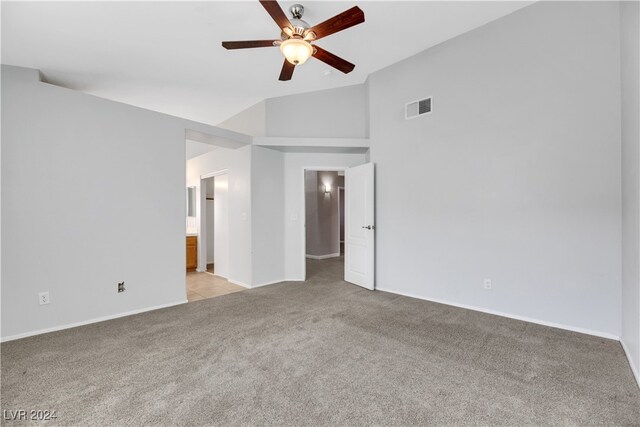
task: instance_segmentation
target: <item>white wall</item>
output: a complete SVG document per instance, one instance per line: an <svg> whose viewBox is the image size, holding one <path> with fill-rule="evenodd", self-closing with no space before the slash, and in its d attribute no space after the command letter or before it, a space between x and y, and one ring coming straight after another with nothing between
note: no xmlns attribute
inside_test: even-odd
<svg viewBox="0 0 640 427"><path fill-rule="evenodd" d="M285 219L284 241L285 261L285 274L286 280L298 281L304 280L305 272L304 263L305 247L304 242L305 238L304 223L304 168L312 168L330 170L334 168L348 168L365 163L366 154L342 153L285 153L284 158L285 207L284 211Z"/></svg>
<svg viewBox="0 0 640 427"><path fill-rule="evenodd" d="M340 88L294 95L266 99L266 136L295 137L322 137L363 138L368 135L367 106L366 89L364 85L355 85Z"/></svg>
<svg viewBox="0 0 640 427"><path fill-rule="evenodd" d="M253 265L252 286L259 286L284 280L284 153L267 148L253 147L251 177L253 222L252 255Z"/></svg>
<svg viewBox="0 0 640 427"><path fill-rule="evenodd" d="M620 94L619 19L617 2L539 2L369 76L371 159L376 165L377 288L538 320L610 336L620 336ZM404 103L429 95L434 98L432 115L404 121ZM493 279L493 290L483 290L484 278Z"/></svg>
<svg viewBox="0 0 640 427"><path fill-rule="evenodd" d="M247 286L251 285L251 272L252 268L251 251L251 145L235 149L220 148L187 161L186 180L188 186L198 186L197 194L203 194L200 190L200 176L228 169L229 179L229 280ZM206 259L206 245L201 244L203 239L199 238L199 261ZM199 198L197 210L201 219L202 196ZM201 229L204 221L199 221ZM203 268L200 262L199 269Z"/></svg>
<svg viewBox="0 0 640 427"><path fill-rule="evenodd" d="M185 144L185 128L191 122L39 82L39 71L2 65L2 72L2 300L2 339L158 306L185 302ZM38 305L38 292L49 291L51 304L42 306ZM116 283L125 280L126 292L117 294Z"/></svg>
<svg viewBox="0 0 640 427"><path fill-rule="evenodd" d="M620 13L621 25L621 36L622 140L622 337L622 341L639 384L640 384L640 226L640 178L639 167L640 163L639 98L639 48L639 27L640 23L638 2L626 2L621 3Z"/></svg>

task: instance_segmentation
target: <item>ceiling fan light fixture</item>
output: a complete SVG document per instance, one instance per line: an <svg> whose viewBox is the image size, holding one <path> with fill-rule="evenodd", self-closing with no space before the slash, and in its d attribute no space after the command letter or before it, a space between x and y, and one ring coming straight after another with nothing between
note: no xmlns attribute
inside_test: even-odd
<svg viewBox="0 0 640 427"><path fill-rule="evenodd" d="M280 46L281 51L285 57L291 64L298 65L304 64L313 54L313 48L310 43L300 38L292 38L283 41Z"/></svg>

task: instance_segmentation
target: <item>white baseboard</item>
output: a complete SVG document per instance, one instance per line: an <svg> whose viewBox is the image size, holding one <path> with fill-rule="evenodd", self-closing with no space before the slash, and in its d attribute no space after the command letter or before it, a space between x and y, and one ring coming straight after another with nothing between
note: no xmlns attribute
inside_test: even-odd
<svg viewBox="0 0 640 427"><path fill-rule="evenodd" d="M0 342L6 342L28 337L43 334L90 324L142 313L170 307L187 303L189 301L186 300L177 302L139 309L112 315L95 318L84 321L77 322L28 332L9 336L0 338Z"/></svg>
<svg viewBox="0 0 640 427"><path fill-rule="evenodd" d="M332 253L334 254L318 255L312 255L306 254L306 258L317 260L327 259L330 258L339 257L340 255L340 253Z"/></svg>
<svg viewBox="0 0 640 427"><path fill-rule="evenodd" d="M252 288L256 288L266 286L275 284L284 282L286 280L278 280L276 281L268 282L260 284L253 285Z"/></svg>
<svg viewBox="0 0 640 427"><path fill-rule="evenodd" d="M227 279L229 283L235 284L244 287L248 289L252 289L256 288L270 285L284 282L285 280L280 280L269 282L254 285L250 285L231 279Z"/></svg>
<svg viewBox="0 0 640 427"><path fill-rule="evenodd" d="M227 279L228 282L234 284L244 287L248 289L251 289L251 286L242 282L234 280L235 279Z"/></svg>
<svg viewBox="0 0 640 427"><path fill-rule="evenodd" d="M637 384L640 389L640 372L634 362L632 358L628 348L625 343L623 339L620 339L620 342L628 361L637 383Z"/></svg>
<svg viewBox="0 0 640 427"><path fill-rule="evenodd" d="M395 291L376 287L376 290L433 302L457 307L513 319L542 325L571 331L600 337L620 341L620 337L613 334L577 327L526 317L484 308L437 299L424 297L413 294Z"/></svg>

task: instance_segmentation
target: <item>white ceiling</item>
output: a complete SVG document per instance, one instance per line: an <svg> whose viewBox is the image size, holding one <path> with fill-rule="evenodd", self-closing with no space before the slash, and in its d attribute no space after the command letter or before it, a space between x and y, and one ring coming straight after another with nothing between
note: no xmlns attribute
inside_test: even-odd
<svg viewBox="0 0 640 427"><path fill-rule="evenodd" d="M357 65L349 76L336 71L325 76L330 67L314 59L297 68L291 82L277 81L283 60L278 48L268 48L227 51L219 45L224 40L275 39L280 31L258 1L210 2L10 2L2 1L2 63L40 69L49 82L102 97L214 125L265 98L355 84L364 82L368 74L521 8L533 2L482 1L460 2L412 1L345 2L301 1L306 8L304 19L314 25L356 4L365 12L365 23L318 41L318 45ZM285 12L293 2L284 0L281 4Z"/></svg>

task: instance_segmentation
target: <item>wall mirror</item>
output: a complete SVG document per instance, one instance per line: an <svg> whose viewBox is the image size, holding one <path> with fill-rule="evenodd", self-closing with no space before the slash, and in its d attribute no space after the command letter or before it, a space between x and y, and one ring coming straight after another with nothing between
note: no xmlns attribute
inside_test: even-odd
<svg viewBox="0 0 640 427"><path fill-rule="evenodd" d="M196 187L187 187L187 216L190 217L195 217L196 215Z"/></svg>

